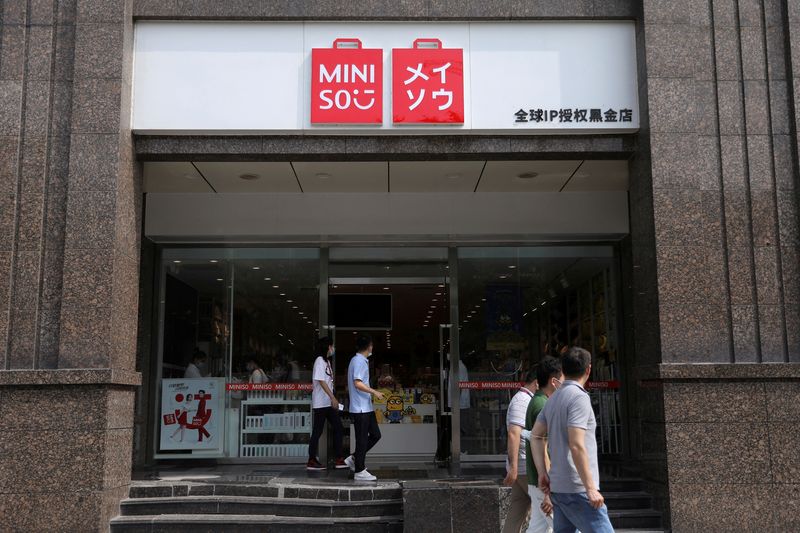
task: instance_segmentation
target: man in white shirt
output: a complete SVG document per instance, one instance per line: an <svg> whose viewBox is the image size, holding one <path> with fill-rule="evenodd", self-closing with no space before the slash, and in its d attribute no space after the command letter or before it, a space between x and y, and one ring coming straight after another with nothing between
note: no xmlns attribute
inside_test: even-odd
<svg viewBox="0 0 800 533"><path fill-rule="evenodd" d="M535 372L529 371L524 380L524 384L512 398L508 406L506 423L508 436L507 447L508 455L506 463L507 476L504 480L504 485L512 487L509 509L503 529L503 533L519 533L528 515L531 501L528 491L528 484L526 468L526 453L524 443L521 442L521 432L525 429L527 409L530 402L538 387Z"/></svg>
<svg viewBox="0 0 800 533"><path fill-rule="evenodd" d="M201 369L205 367L207 358L206 353L196 349L193 355L192 362L188 364L185 370L184 377L186 379L199 379L203 377L203 372Z"/></svg>
<svg viewBox="0 0 800 533"><path fill-rule="evenodd" d="M318 458L318 452L319 440L323 431L325 420L327 420L334 433L334 443L336 456L335 469L349 468L343 459L342 448L343 431L339 413L340 405L334 393L334 383L332 367L330 362L335 354L335 349L332 339L325 337L318 340L317 355L314 364L312 374L313 385L312 390L313 427L309 445L309 459L307 465L307 470L324 470L325 466L321 464Z"/></svg>

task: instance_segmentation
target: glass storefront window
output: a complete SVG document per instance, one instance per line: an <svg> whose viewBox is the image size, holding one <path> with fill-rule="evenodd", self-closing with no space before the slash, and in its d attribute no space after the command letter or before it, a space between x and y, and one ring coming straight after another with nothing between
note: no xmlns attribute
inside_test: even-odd
<svg viewBox="0 0 800 533"><path fill-rule="evenodd" d="M507 433L505 420L508 403L529 370L545 355L557 356L570 346L579 345L593 353L593 380L617 380L618 335L612 247L599 246L560 246L556 247L518 247L460 248L458 252L459 332L461 399L461 449L464 456L488 456L505 454ZM611 450L612 438L619 444L618 435L609 432L618 421L618 397L608 405L600 406L601 398L593 396L600 422L604 422L600 438L608 441L602 449Z"/></svg>
<svg viewBox="0 0 800 533"><path fill-rule="evenodd" d="M311 428L309 384L319 326L319 250L297 248L274 249L167 249L162 252L162 265L160 399L156 445L157 457L191 456L292 458L304 456ZM245 390L250 384L272 387L277 390Z"/></svg>

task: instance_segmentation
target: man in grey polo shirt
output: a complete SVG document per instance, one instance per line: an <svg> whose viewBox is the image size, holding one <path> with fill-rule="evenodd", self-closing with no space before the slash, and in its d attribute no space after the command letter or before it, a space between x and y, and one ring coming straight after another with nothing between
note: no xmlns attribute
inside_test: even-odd
<svg viewBox="0 0 800 533"><path fill-rule="evenodd" d="M614 531L609 519L603 496L600 492L596 436L596 421L589 396L584 387L591 373L591 356L588 351L574 346L562 358L562 367L565 379L561 388L552 395L540 413L531 433L531 443L533 456L539 477L539 488L550 495L554 510L553 526L555 533L575 533L577 528L583 533L606 533ZM545 468L544 438L547 442L551 464L549 474Z"/></svg>

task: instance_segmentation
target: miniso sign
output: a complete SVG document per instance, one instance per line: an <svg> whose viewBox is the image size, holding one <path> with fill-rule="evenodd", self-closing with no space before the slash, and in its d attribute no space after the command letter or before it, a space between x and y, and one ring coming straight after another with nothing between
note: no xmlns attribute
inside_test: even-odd
<svg viewBox="0 0 800 533"><path fill-rule="evenodd" d="M343 22L137 22L135 32L133 128L139 134L179 133L242 134L510 134L625 133L639 130L634 23L630 21L540 21L536 22L465 22L461 23Z"/></svg>

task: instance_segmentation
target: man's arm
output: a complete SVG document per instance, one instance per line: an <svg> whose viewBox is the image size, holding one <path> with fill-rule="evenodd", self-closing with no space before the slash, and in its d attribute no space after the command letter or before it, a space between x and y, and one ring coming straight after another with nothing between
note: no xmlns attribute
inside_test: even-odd
<svg viewBox="0 0 800 533"><path fill-rule="evenodd" d="M549 494L549 478L546 457L546 446L547 426L544 422L537 420L533 427L531 435L531 449L534 461L539 478L538 483L539 487L545 494Z"/></svg>
<svg viewBox="0 0 800 533"><path fill-rule="evenodd" d="M380 392L373 389L367 385L360 379L355 379L354 384L357 389L363 392L373 395L376 399L380 400L384 400L384 395Z"/></svg>
<svg viewBox="0 0 800 533"><path fill-rule="evenodd" d="M518 475L518 462L520 442L520 437L522 429L520 426L512 424L508 429L508 437L507 444L509 464L508 472L504 481L504 485L511 486L516 482Z"/></svg>
<svg viewBox="0 0 800 533"><path fill-rule="evenodd" d="M328 386L324 380L316 380L321 386L324 391L329 397L331 400L332 406L334 409L338 409L339 403L335 396Z"/></svg>
<svg viewBox="0 0 800 533"><path fill-rule="evenodd" d="M577 471L586 490L587 496L593 508L598 509L603 505L604 501L603 497L597 489L590 470L588 453L585 447L585 429L574 427L568 427L568 438L570 451Z"/></svg>

